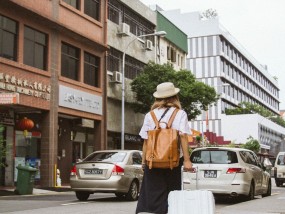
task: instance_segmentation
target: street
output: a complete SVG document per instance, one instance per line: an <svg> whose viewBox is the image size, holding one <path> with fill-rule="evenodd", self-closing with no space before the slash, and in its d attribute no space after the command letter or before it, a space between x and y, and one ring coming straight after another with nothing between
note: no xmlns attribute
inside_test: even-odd
<svg viewBox="0 0 285 214"><path fill-rule="evenodd" d="M74 192L67 191L69 192L50 192L43 194L20 196L15 195L11 196L4 196L0 197L0 213L38 214L39 213L43 214L58 213L62 214L69 213L82 213L86 214L90 213L94 214L127 214L134 213L137 202L130 202L119 199L112 194L107 194L99 193L91 195L88 201L84 202L78 201L75 196ZM230 214L228 213L244 214L248 213L253 214L270 213L281 214L285 213L285 186L280 187L276 187L275 182L273 180L272 195L269 197L263 198L259 196L252 201L229 200L229 199L216 198L216 213L219 214Z"/></svg>

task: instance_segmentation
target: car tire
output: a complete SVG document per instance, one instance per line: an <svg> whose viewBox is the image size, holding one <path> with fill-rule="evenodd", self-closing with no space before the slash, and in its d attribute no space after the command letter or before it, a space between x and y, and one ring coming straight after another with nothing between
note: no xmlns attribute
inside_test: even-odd
<svg viewBox="0 0 285 214"><path fill-rule="evenodd" d="M267 192L266 193L262 195L262 197L266 197L271 195L271 181L269 178Z"/></svg>
<svg viewBox="0 0 285 214"><path fill-rule="evenodd" d="M282 186L283 182L279 181L275 181L277 187L278 187Z"/></svg>
<svg viewBox="0 0 285 214"><path fill-rule="evenodd" d="M83 201L87 201L90 195L90 193L86 192L76 191L75 194L76 192L76 196L78 200Z"/></svg>
<svg viewBox="0 0 285 214"><path fill-rule="evenodd" d="M255 183L251 182L249 193L247 197L247 200L253 200L255 195L255 193L253 192L255 192L254 188L254 184Z"/></svg>
<svg viewBox="0 0 285 214"><path fill-rule="evenodd" d="M129 189L128 193L126 195L126 199L129 201L136 201L138 198L138 183L136 181L132 181L132 182Z"/></svg>
<svg viewBox="0 0 285 214"><path fill-rule="evenodd" d="M120 199L125 197L127 195L123 193L115 193L116 197L120 198Z"/></svg>

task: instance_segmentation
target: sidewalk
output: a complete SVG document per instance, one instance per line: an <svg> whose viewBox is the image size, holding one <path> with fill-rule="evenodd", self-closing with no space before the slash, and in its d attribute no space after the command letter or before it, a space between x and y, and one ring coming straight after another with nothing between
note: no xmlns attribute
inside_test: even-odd
<svg viewBox="0 0 285 214"><path fill-rule="evenodd" d="M33 195L48 194L52 194L62 192L72 191L71 190L70 186L62 186L60 187L48 187L44 188L34 187L33 190ZM0 186L0 197L3 196L11 196L15 195L16 196L18 194L15 194L14 189L15 191L16 187L8 187Z"/></svg>
<svg viewBox="0 0 285 214"><path fill-rule="evenodd" d="M268 197L262 198L257 198L251 201L249 201L232 205L224 207L217 211L216 214L285 214L285 192L279 192L281 193L274 194Z"/></svg>

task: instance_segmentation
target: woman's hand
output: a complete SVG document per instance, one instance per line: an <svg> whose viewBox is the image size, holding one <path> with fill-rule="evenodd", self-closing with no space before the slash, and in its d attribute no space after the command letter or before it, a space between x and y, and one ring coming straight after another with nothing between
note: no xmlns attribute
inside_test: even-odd
<svg viewBox="0 0 285 214"><path fill-rule="evenodd" d="M185 162L184 160L183 166L183 170L186 171L192 171L193 167L193 166L190 160L186 160Z"/></svg>

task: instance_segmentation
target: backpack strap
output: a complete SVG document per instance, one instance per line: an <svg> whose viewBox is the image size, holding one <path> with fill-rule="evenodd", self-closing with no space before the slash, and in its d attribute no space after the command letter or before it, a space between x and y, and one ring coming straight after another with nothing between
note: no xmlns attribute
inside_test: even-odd
<svg viewBox="0 0 285 214"><path fill-rule="evenodd" d="M176 115L179 110L179 109L176 108L173 112L167 124L167 127L170 128L171 127Z"/></svg>
<svg viewBox="0 0 285 214"><path fill-rule="evenodd" d="M161 116L161 117L158 121L154 113L154 111L152 111L150 112L153 120L155 124L155 129L161 128L160 127L160 125L159 124L161 120L166 114L170 108L171 107L168 107Z"/></svg>
<svg viewBox="0 0 285 214"><path fill-rule="evenodd" d="M159 123L155 115L154 111L151 111L150 113L155 124L156 129L160 128Z"/></svg>

